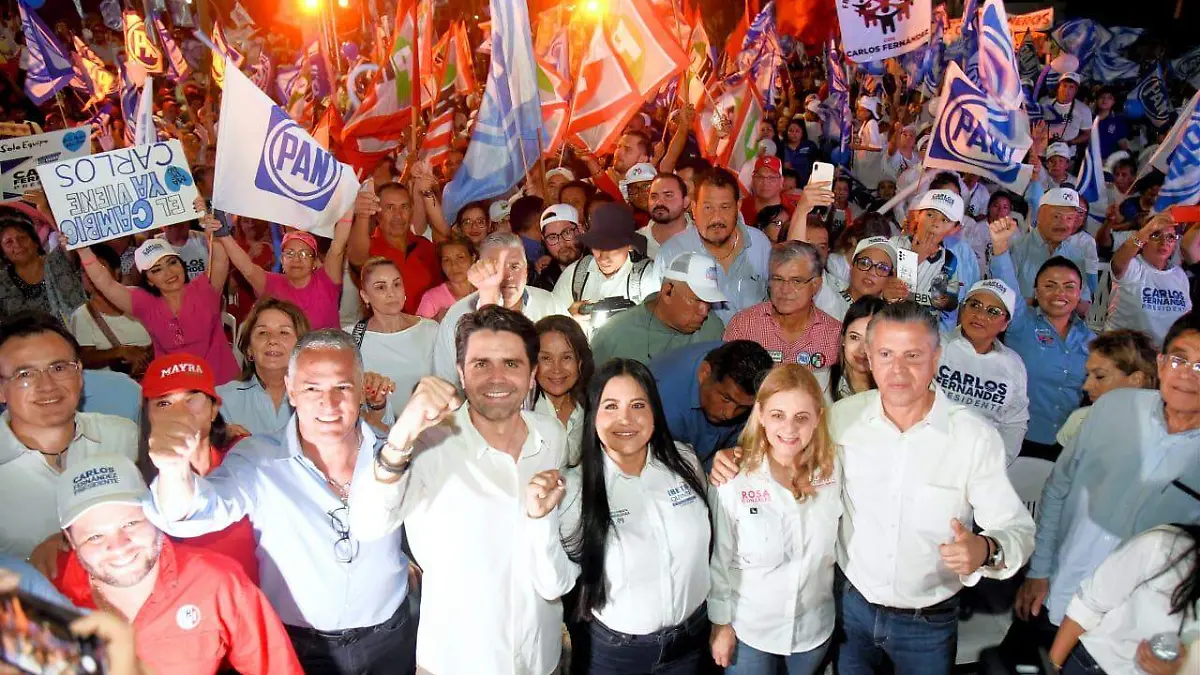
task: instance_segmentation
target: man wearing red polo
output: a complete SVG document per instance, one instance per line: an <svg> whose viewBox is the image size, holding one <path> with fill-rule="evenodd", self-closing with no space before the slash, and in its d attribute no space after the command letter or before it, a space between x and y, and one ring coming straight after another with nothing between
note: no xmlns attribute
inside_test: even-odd
<svg viewBox="0 0 1200 675"><path fill-rule="evenodd" d="M212 675L226 665L245 675L299 675L303 673L284 627L262 593L235 562L225 556L172 542L146 518L140 505L148 490L132 460L117 455L96 455L72 466L59 478L57 502L60 524L87 575L59 588L77 607L104 609L129 621L135 629L137 654L153 672L174 675Z"/></svg>
<svg viewBox="0 0 1200 675"><path fill-rule="evenodd" d="M414 208L413 196L409 189L397 183L388 183L379 187L375 195L360 193L355 205L354 221L347 252L351 264L358 269L371 257L382 256L392 261L400 271L403 279L405 294L404 312L415 314L424 292L444 281L434 245L423 237L415 235L410 231ZM422 195L426 208L440 208L432 200ZM372 215L376 222L372 231Z"/></svg>
<svg viewBox="0 0 1200 675"><path fill-rule="evenodd" d="M747 226L754 227L759 211L770 206L783 205L789 216L795 209L796 199L783 200L782 162L778 157L763 155L756 160L751 179L751 189L741 201L741 214Z"/></svg>

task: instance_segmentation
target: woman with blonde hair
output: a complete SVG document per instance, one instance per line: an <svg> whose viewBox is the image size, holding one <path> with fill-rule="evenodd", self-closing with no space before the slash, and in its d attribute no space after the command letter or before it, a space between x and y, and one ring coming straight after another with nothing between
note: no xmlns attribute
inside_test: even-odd
<svg viewBox="0 0 1200 675"><path fill-rule="evenodd" d="M828 649L835 622L833 583L838 522L842 511L838 484L839 464L827 426L827 411L820 384L808 369L797 364L781 364L770 371L757 391L756 401L740 440L739 475L711 492L715 544L710 566L711 584L707 610L713 626L710 642L713 658L730 675L756 675L774 673L783 664L789 675L810 675L818 670Z"/></svg>
<svg viewBox="0 0 1200 675"><path fill-rule="evenodd" d="M1103 332L1090 342L1088 356L1085 365L1087 376L1082 388L1085 394L1088 405L1076 409L1068 418L1056 435L1056 439L1064 448L1076 436L1091 410L1091 405L1108 391L1121 388L1136 388L1153 390L1158 388L1157 362L1158 350L1152 338L1144 332L1126 329Z"/></svg>

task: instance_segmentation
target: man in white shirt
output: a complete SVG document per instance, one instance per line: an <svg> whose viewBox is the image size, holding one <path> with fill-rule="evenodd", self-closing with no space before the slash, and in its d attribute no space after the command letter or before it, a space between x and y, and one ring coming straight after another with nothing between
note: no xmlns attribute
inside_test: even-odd
<svg viewBox="0 0 1200 675"><path fill-rule="evenodd" d="M840 647L837 666L842 675L878 673L886 657L898 673L949 674L953 668L958 624L958 591L983 577L1005 579L1015 575L1033 550L1033 519L1016 494L1006 475L1004 445L996 430L970 410L951 401L932 384L940 355L938 325L931 315L914 302L891 303L873 317L867 332L868 357L878 389L842 400L831 408L829 423L830 436L843 448L843 507L837 559L844 576L841 592L841 611L845 640ZM714 480L728 479L737 473L731 452L714 462ZM972 523L982 530L973 534Z"/></svg>
<svg viewBox="0 0 1200 675"><path fill-rule="evenodd" d="M417 639L418 671L437 675L548 674L556 669L560 658L562 610L550 565L532 559L531 550L551 550L558 545L556 529L532 527L526 517L526 490L533 476L561 469L565 464L565 433L556 419L520 410L534 384L539 341L532 321L504 307L489 306L465 316L456 329L457 364L468 404L463 406L454 385L431 377L421 382L377 455L373 474L356 481L350 509L351 529L366 539L383 536L404 524L413 552L424 568L421 613Z"/></svg>
<svg viewBox="0 0 1200 675"><path fill-rule="evenodd" d="M644 298L658 290L659 282L652 260L635 256L633 252L635 226L633 210L625 205L610 203L598 205L590 219L591 228L580 237L580 243L591 252L564 269L552 292L559 304L567 306L571 315L581 319L585 305L609 298L624 298L639 305Z"/></svg>
<svg viewBox="0 0 1200 675"><path fill-rule="evenodd" d="M524 250L520 237L510 232L493 232L480 245L479 258L467 275L477 291L459 300L447 310L440 324L433 355L434 375L458 385L459 379L456 364L455 333L458 321L463 315L488 305L498 304L522 313L533 322L554 314L566 314L567 306L558 301L549 291L527 286L528 273Z"/></svg>
<svg viewBox="0 0 1200 675"><path fill-rule="evenodd" d="M1060 77L1057 87L1055 99L1046 98L1041 101L1041 108L1047 120L1051 142L1063 142L1071 146L1079 146L1089 142L1092 120L1092 114L1087 105L1076 99L1081 79L1079 73L1069 72Z"/></svg>
<svg viewBox="0 0 1200 675"><path fill-rule="evenodd" d="M111 415L77 412L84 385L77 341L54 318L44 314L27 312L8 317L0 327L0 400L7 408L0 418L0 513L6 514L0 528L0 552L33 559L38 566L52 565L63 540L57 524L55 487L62 471L74 462L101 452L123 454L133 459L137 451L137 427L132 421Z"/></svg>
<svg viewBox="0 0 1200 675"><path fill-rule="evenodd" d="M164 239L174 247L182 261L187 272L189 281L194 279L206 270L210 254L206 236L202 233L190 229L191 221L165 227L159 237Z"/></svg>
<svg viewBox="0 0 1200 675"><path fill-rule="evenodd" d="M650 186L649 207L650 223L636 232L645 236L647 243L647 256L652 259L656 258L660 246L672 237L684 231L689 225L691 217L688 212L691 206L686 184L682 178L672 173L659 173Z"/></svg>

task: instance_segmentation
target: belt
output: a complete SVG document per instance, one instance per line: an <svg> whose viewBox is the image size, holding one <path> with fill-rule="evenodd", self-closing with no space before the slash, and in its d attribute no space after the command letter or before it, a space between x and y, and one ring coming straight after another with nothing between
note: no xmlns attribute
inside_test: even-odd
<svg viewBox="0 0 1200 675"><path fill-rule="evenodd" d="M847 579L845 582L848 589L857 594L875 610L890 614L914 618L937 618L959 613L959 603L957 594L936 604L921 608L898 608L875 604L866 599L856 587Z"/></svg>
<svg viewBox="0 0 1200 675"><path fill-rule="evenodd" d="M407 619L409 614L410 596L406 595L404 599L390 618L378 624L371 626L350 628L341 630L323 631L312 628L284 624L285 629L292 638L299 638L314 639L332 642L351 642L356 640L360 637L379 629L388 630L400 625Z"/></svg>
<svg viewBox="0 0 1200 675"><path fill-rule="evenodd" d="M706 603L702 603L689 617L679 624L649 634L641 635L628 634L616 631L606 626L597 619L593 618L591 622L593 629L615 638L628 645L641 645L671 642L685 636L690 636L707 629L708 621Z"/></svg>

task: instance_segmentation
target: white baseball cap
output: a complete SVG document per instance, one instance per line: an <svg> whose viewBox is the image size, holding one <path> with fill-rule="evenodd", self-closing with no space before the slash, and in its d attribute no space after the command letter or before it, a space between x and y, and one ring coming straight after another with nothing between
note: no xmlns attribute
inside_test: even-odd
<svg viewBox="0 0 1200 675"><path fill-rule="evenodd" d="M1066 72L1060 77L1059 81L1071 81L1077 84L1081 84L1081 77L1079 73L1075 72Z"/></svg>
<svg viewBox="0 0 1200 675"><path fill-rule="evenodd" d="M864 108L872 112L877 118L879 115L879 103L878 99L872 96L864 96L859 98L858 103L858 107Z"/></svg>
<svg viewBox="0 0 1200 675"><path fill-rule="evenodd" d="M657 171L653 164L647 163L639 163L631 167L626 174L624 183L628 184L652 181L657 175Z"/></svg>
<svg viewBox="0 0 1200 675"><path fill-rule="evenodd" d="M679 255L673 259L664 272L664 279L684 282L700 300L710 303L727 302L727 297L720 289L717 281L718 277L717 265L713 259L703 254L689 252Z"/></svg>
<svg viewBox="0 0 1200 675"><path fill-rule="evenodd" d="M1010 318L1014 315L1016 307L1017 299L1016 293L1006 284L1002 281L998 279L985 279L975 283L970 289L967 295L969 297L979 292L986 292L991 294L999 300L1003 304L1007 311Z"/></svg>
<svg viewBox="0 0 1200 675"><path fill-rule="evenodd" d="M856 245L852 259L857 257L860 253L870 248L877 248L884 251L889 256L894 266L897 261L897 255L895 247L891 244L888 238L880 236L875 236L862 239Z"/></svg>
<svg viewBox="0 0 1200 675"><path fill-rule="evenodd" d="M1066 143L1058 142L1050 144L1047 148L1045 156L1047 160L1052 157L1061 157L1069 159L1072 157L1073 151Z"/></svg>
<svg viewBox="0 0 1200 675"><path fill-rule="evenodd" d="M550 206L543 211L540 221L540 225L543 229L549 224L556 222L566 221L579 226L579 215L577 210L574 206L564 203Z"/></svg>
<svg viewBox="0 0 1200 675"><path fill-rule="evenodd" d="M1049 190L1044 193L1038 204L1039 208L1043 206L1055 206L1068 207L1077 209L1081 207L1080 198L1077 192L1070 188L1061 187Z"/></svg>
<svg viewBox="0 0 1200 675"><path fill-rule="evenodd" d="M134 462L124 455L110 453L89 456L77 462L69 464L67 469L57 480L57 509L61 529L68 528L89 510L98 506L110 504L141 505L148 489Z"/></svg>
<svg viewBox="0 0 1200 675"><path fill-rule="evenodd" d="M962 198L954 192L949 190L930 190L923 195L914 210L918 211L932 209L939 211L953 222L961 222L964 215L964 204Z"/></svg>
<svg viewBox="0 0 1200 675"><path fill-rule="evenodd" d="M509 217L511 209L511 203L505 199L500 199L492 202L489 208L489 220L493 222L497 222Z"/></svg>
<svg viewBox="0 0 1200 675"><path fill-rule="evenodd" d="M563 167L557 167L546 172L545 177L547 181L556 176L563 176L569 181L574 181L575 177L573 173L570 169Z"/></svg>
<svg viewBox="0 0 1200 675"><path fill-rule="evenodd" d="M178 251L164 239L153 237L144 242L135 252L134 258L136 267L140 272L145 272L152 268L158 261L167 256L179 256Z"/></svg>

